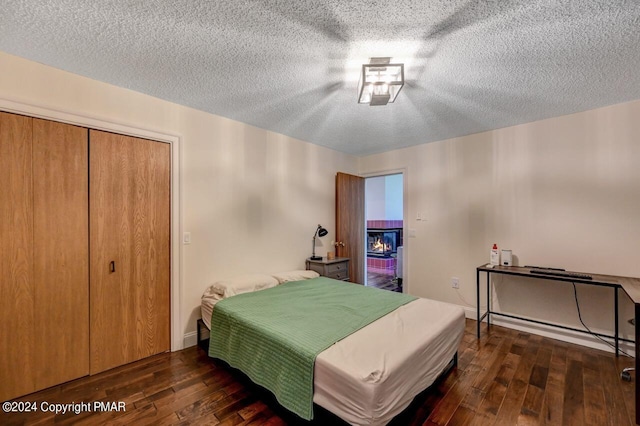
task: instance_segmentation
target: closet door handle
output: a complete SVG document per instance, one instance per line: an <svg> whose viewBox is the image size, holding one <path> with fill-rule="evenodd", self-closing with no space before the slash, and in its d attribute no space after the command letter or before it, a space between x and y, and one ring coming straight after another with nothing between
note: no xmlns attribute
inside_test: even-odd
<svg viewBox="0 0 640 426"><path fill-rule="evenodd" d="M111 261L109 265L109 267L110 273L114 273L115 271L115 261Z"/></svg>

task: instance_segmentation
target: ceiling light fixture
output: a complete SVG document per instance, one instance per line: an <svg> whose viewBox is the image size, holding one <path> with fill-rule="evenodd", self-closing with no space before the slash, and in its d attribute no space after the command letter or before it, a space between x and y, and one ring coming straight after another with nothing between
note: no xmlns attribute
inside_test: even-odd
<svg viewBox="0 0 640 426"><path fill-rule="evenodd" d="M370 59L370 64L362 64L362 72L358 86L358 102L375 106L386 105L387 103L394 102L397 96L404 84L404 64L390 64L390 57L374 57Z"/></svg>

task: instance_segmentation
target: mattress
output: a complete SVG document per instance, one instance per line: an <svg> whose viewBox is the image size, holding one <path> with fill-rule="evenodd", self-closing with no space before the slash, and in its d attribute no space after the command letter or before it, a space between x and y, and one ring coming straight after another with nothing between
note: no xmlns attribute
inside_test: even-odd
<svg viewBox="0 0 640 426"><path fill-rule="evenodd" d="M446 367L458 349L464 331L465 319L463 308L427 299L418 299L403 306L354 333L321 353L317 356L314 371L314 402L354 425L384 425L407 407L418 393L430 386Z"/></svg>
<svg viewBox="0 0 640 426"><path fill-rule="evenodd" d="M210 331L211 328L211 320L212 316L213 308L218 301L222 299L222 297L214 291L212 287L208 287L202 297L201 302L201 313L202 319L205 324Z"/></svg>
<svg viewBox="0 0 640 426"><path fill-rule="evenodd" d="M384 316L333 345L317 356L314 369L314 402L353 425L384 425L408 406L416 395L432 384L446 367L456 352L461 341L465 325L463 309L457 306L428 299L417 299ZM217 299L210 297L202 297L202 319L209 328L212 311Z"/></svg>

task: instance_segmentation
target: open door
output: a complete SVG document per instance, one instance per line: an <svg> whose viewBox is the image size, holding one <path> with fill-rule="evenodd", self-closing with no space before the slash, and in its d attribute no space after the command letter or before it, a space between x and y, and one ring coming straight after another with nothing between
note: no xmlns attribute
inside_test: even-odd
<svg viewBox="0 0 640 426"><path fill-rule="evenodd" d="M336 240L338 244L336 252L336 256L349 258L349 275L353 283L364 284L364 256L365 226L364 222L365 200L365 178L338 172L336 176Z"/></svg>

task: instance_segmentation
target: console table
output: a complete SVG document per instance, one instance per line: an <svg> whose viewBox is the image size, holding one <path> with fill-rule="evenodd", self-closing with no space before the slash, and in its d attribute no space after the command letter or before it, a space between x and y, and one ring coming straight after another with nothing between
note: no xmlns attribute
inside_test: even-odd
<svg viewBox="0 0 640 426"><path fill-rule="evenodd" d="M634 341L619 337L618 296L618 290L622 289L635 305L635 349L636 355L635 362L636 374L640 371L640 361L638 357L640 353L640 307L640 278L605 275L586 273L592 277L592 280L563 276L544 275L529 272L534 268L526 267L504 266L498 265L491 267L483 265L476 268L477 318L477 337L480 338L481 328L481 322L486 316L488 328L490 324L490 315L497 315L583 333L590 333L585 330L550 323L534 319L498 312L491 310L491 299L490 295L491 283L491 274L500 274L525 277L529 278L568 282L583 285L592 285L611 288L614 293L614 335L608 335L597 333L592 333L601 337L614 338L616 356L619 355L619 340L634 343ZM486 286L487 308L486 312L482 313L480 308L481 290L480 276L482 272L486 273ZM636 375L635 388L636 424L640 424L640 381Z"/></svg>

